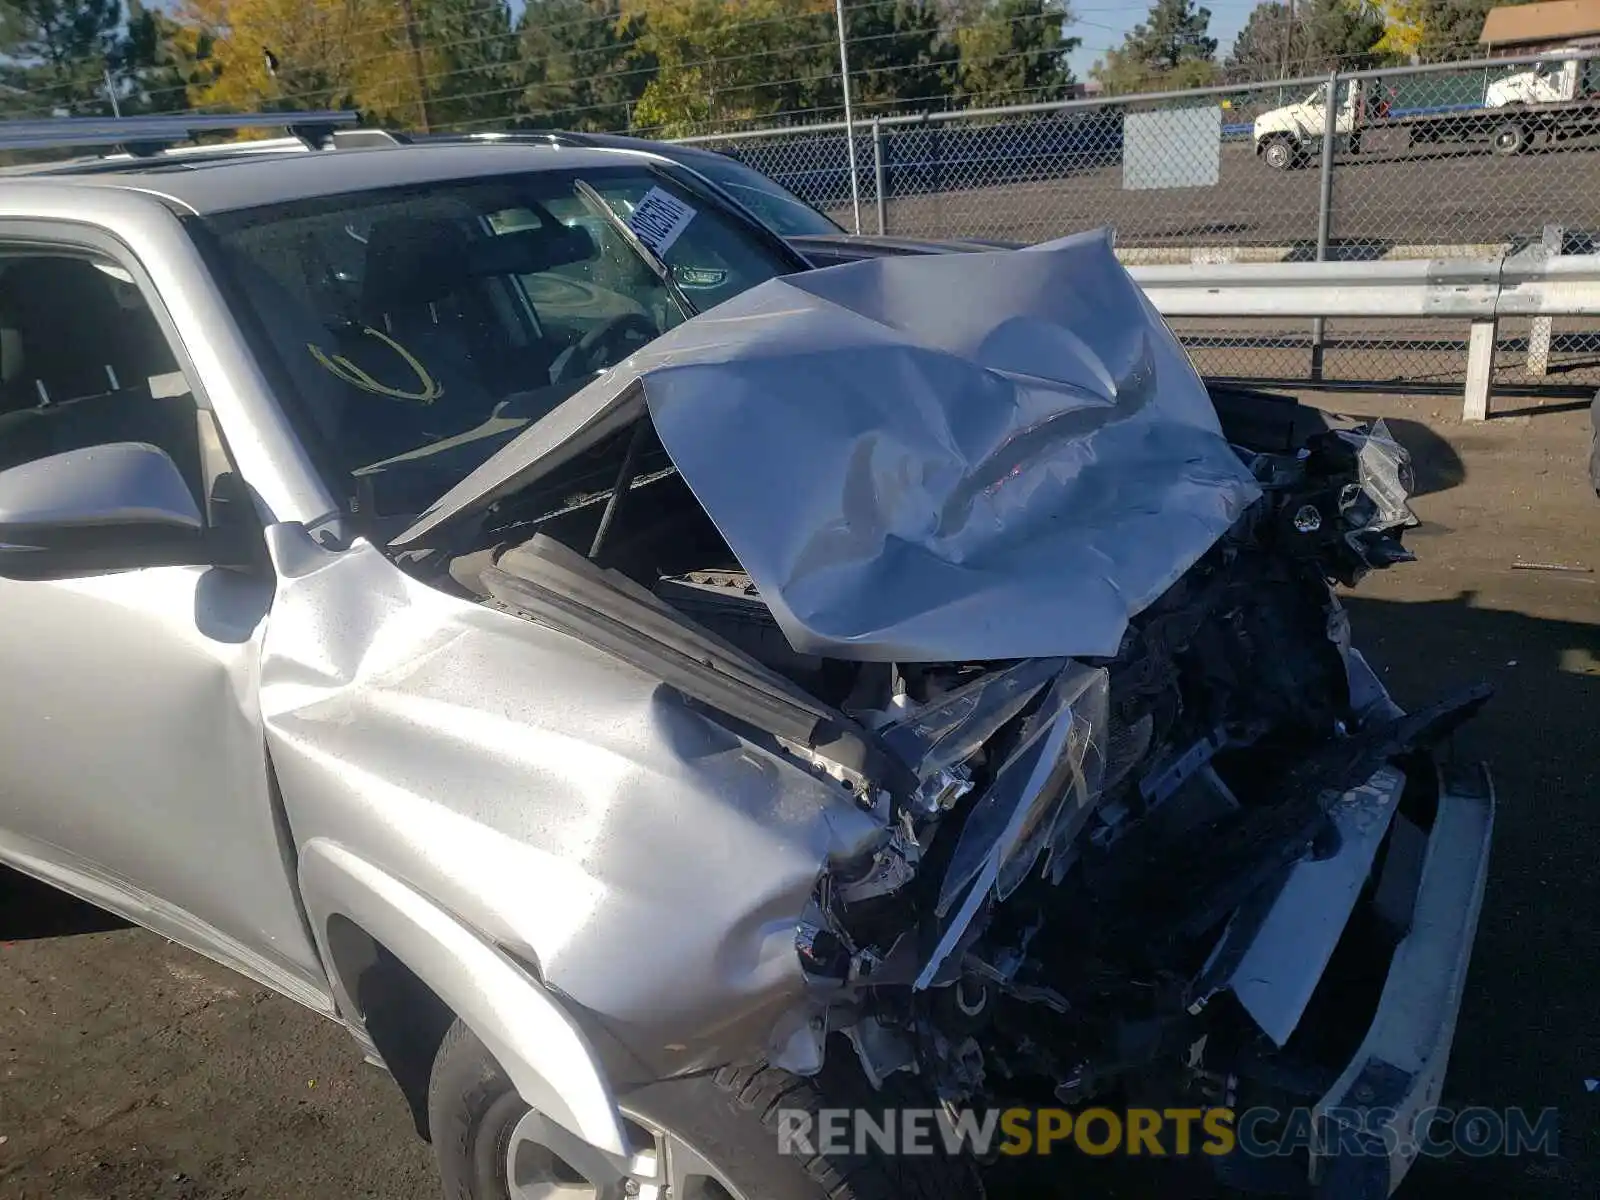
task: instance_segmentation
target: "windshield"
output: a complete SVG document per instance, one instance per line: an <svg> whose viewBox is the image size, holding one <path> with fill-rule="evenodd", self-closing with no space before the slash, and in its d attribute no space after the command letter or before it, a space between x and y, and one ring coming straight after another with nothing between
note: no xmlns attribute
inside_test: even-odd
<svg viewBox="0 0 1600 1200"><path fill-rule="evenodd" d="M741 218L659 169L642 166L524 173L324 197L201 217L219 271L246 315L263 360L280 368L288 407L347 510L366 519L414 517L517 433L591 380L687 317L800 265Z"/></svg>
<svg viewBox="0 0 1600 1200"><path fill-rule="evenodd" d="M772 229L783 236L836 235L843 231L836 223L765 175L737 161L708 153L705 157L697 156L685 164L720 186Z"/></svg>

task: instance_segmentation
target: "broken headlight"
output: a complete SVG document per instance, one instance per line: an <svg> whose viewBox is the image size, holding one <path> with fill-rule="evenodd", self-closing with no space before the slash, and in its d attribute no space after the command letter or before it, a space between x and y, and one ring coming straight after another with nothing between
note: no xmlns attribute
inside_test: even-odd
<svg viewBox="0 0 1600 1200"><path fill-rule="evenodd" d="M915 982L918 988L930 987L989 895L1006 900L1033 871L1047 853L1066 854L1099 796L1108 718L1109 685L1106 671L1070 662L1060 671L1037 709L1027 716L1015 747L993 776L993 782L971 811L945 876L934 913L942 920L948 918L957 901L965 898Z"/></svg>

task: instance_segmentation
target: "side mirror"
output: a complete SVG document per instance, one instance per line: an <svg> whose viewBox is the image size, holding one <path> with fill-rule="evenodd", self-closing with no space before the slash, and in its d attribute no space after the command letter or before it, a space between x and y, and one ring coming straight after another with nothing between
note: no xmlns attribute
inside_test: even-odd
<svg viewBox="0 0 1600 1200"><path fill-rule="evenodd" d="M0 471L0 577L40 580L153 566L204 562L204 519L178 468L163 450L145 443L124 442L72 450Z"/></svg>

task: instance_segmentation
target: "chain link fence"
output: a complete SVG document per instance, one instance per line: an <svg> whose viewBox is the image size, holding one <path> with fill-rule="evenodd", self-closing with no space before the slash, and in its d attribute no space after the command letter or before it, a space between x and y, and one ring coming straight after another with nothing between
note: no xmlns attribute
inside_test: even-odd
<svg viewBox="0 0 1600 1200"><path fill-rule="evenodd" d="M853 180L844 123L692 139L731 154L782 183L850 230L917 238L1036 242L1087 228L1110 226L1124 262L1145 263L1466 257L1595 252L1600 236L1600 59L1575 54L1542 62L1529 57L1359 72L1175 93L860 121L853 126L856 169ZM1467 329L1447 322L1255 320L1174 322L1203 372L1220 376L1450 386L1463 380ZM1506 322L1497 343L1497 386L1600 383L1600 323Z"/></svg>

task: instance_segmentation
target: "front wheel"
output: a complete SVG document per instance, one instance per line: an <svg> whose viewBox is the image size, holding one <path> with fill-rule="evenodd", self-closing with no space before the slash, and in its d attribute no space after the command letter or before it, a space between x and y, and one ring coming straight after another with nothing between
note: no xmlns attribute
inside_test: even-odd
<svg viewBox="0 0 1600 1200"><path fill-rule="evenodd" d="M602 1154L524 1104L504 1071L468 1027L455 1023L436 1056L429 1089L429 1124L447 1200L615 1200L644 1195L692 1200L978 1200L984 1195L971 1161L937 1155L889 1157L868 1143L866 1155L809 1153L822 1147L780 1138L780 1112L814 1114L824 1108L866 1107L875 1113L897 1101L864 1085L831 1088L822 1076L807 1080L770 1067L734 1069L651 1084L618 1097L633 1158L625 1175Z"/></svg>
<svg viewBox="0 0 1600 1200"><path fill-rule="evenodd" d="M1522 153L1528 146L1528 133L1521 123L1514 121L1507 121L1498 126L1494 131L1491 138L1492 149L1495 154L1508 156Z"/></svg>
<svg viewBox="0 0 1600 1200"><path fill-rule="evenodd" d="M1298 149L1292 139L1286 137L1278 136L1267 141L1261 151L1262 157L1267 166L1275 170L1285 171L1294 167L1298 159Z"/></svg>

